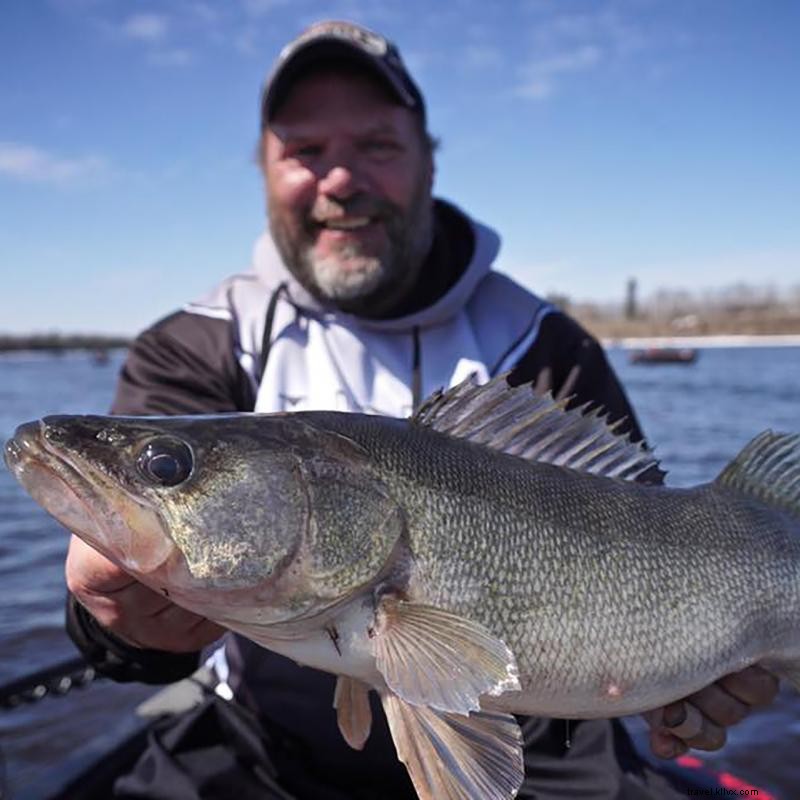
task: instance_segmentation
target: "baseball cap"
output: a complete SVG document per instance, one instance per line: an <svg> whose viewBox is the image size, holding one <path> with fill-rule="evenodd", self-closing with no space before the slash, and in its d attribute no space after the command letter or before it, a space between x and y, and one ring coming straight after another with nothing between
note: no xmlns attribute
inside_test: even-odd
<svg viewBox="0 0 800 800"><path fill-rule="evenodd" d="M343 59L359 63L383 80L402 104L420 114L424 123L425 117L425 106L422 94L408 72L395 45L380 34L348 21L322 21L312 25L283 48L264 84L261 97L261 130L265 128L278 105L284 98L289 87L299 71L316 61Z"/></svg>

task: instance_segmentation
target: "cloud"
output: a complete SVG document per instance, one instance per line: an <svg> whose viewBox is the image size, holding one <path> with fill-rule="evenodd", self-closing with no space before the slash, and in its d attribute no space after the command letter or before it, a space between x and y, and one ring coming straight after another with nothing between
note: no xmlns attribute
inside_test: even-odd
<svg viewBox="0 0 800 800"><path fill-rule="evenodd" d="M536 61L530 62L522 68L522 80L515 90L517 95L534 99L544 99L553 95L556 79L565 74L581 72L588 70L599 64L603 58L603 51L597 46L588 44Z"/></svg>
<svg viewBox="0 0 800 800"><path fill-rule="evenodd" d="M563 12L560 7L549 3L528 5L528 10L532 15L530 22L529 45L535 56L519 67L520 80L514 94L538 100L544 99L553 95L567 76L585 74L601 67L608 68L622 61L640 57L657 46L652 34L645 31L639 18L632 19L630 13L622 14L622 6L604 5L587 12Z"/></svg>
<svg viewBox="0 0 800 800"><path fill-rule="evenodd" d="M122 25L122 32L129 38L152 43L163 41L166 37L169 26L169 22L166 16L157 14L136 14L127 18Z"/></svg>
<svg viewBox="0 0 800 800"><path fill-rule="evenodd" d="M106 176L109 172L109 164L105 158L97 156L87 156L76 158L64 158L56 156L34 146L12 142L0 142L0 175L31 183L70 184Z"/></svg>

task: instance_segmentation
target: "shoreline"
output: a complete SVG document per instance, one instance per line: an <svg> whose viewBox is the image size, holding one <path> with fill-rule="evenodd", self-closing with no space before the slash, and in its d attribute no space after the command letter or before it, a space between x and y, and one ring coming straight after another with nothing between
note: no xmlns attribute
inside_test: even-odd
<svg viewBox="0 0 800 800"><path fill-rule="evenodd" d="M800 347L800 334L769 334L757 335L720 334L716 335L692 336L638 336L616 337L601 337L600 341L605 348L639 349L652 347L681 348L698 348L773 347Z"/></svg>

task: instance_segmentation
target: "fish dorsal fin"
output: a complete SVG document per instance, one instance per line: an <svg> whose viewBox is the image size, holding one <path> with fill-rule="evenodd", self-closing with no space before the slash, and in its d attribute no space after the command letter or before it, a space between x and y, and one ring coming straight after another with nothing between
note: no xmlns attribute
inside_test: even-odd
<svg viewBox="0 0 800 800"><path fill-rule="evenodd" d="M800 517L800 434L781 434L767 430L757 436L728 464L717 478L716 483L757 499L788 512L794 516Z"/></svg>
<svg viewBox="0 0 800 800"><path fill-rule="evenodd" d="M589 411L587 405L567 411L567 399L556 402L550 394L536 396L530 383L514 387L507 383L507 373L496 377L484 385L479 385L471 378L446 391L439 390L426 401L412 418L414 423L509 454L533 461L549 463L602 476L633 480L652 468L663 476L653 455L642 443L632 443L629 436L616 433L621 421L610 425L597 410Z"/></svg>

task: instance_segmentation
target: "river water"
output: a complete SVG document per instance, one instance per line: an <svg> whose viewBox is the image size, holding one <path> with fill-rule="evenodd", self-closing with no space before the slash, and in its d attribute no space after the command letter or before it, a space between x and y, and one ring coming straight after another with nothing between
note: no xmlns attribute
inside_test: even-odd
<svg viewBox="0 0 800 800"><path fill-rule="evenodd" d="M622 380L649 439L668 472L668 485L685 486L712 479L752 436L763 429L800 431L800 348L707 348L694 366L637 366L629 364L624 350L609 350L609 357ZM0 466L0 684L76 654L62 628L64 591L63 564L67 533L38 508ZM55 772L76 755L98 751L130 726L130 710L151 691L142 686L119 686L106 681L93 684L90 688L0 714L0 743L8 797L36 799L31 793L43 771ZM88 354L70 353L63 355L21 353L0 356L0 441L7 439L18 423L52 413L102 413L109 407L122 353L113 354L109 363L99 367ZM786 800L800 796L800 765L795 757L800 739L800 700L786 690L772 707L753 716L732 731L726 749L703 758L717 770L728 770Z"/></svg>

